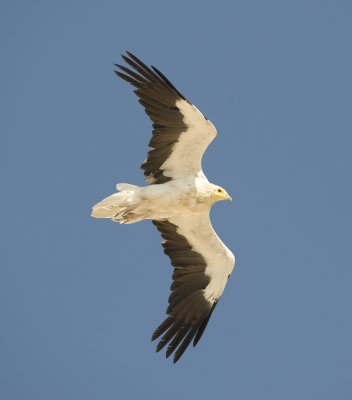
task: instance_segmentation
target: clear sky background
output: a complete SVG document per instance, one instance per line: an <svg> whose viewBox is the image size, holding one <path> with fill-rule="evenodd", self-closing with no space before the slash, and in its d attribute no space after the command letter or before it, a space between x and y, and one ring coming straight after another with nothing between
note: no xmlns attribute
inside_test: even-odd
<svg viewBox="0 0 352 400"><path fill-rule="evenodd" d="M198 399L342 400L352 398L351 246L352 53L352 1L299 1L13 1L2 1L0 12L1 70L0 169L1 194L0 335L0 398L5 400ZM111 73L123 50L130 50L149 64L157 66L218 127L218 137L209 148L202 165L209 179L225 187L235 201L217 204L212 211L213 224L224 242L236 253L237 262L233 275L198 347L190 349L176 365L155 352L155 344L150 342L151 332L164 319L172 269L160 246L160 238L150 221L128 226L90 218L91 206L114 191L117 181L143 185L143 175L138 165L144 160L151 130L149 122L128 85Z"/></svg>

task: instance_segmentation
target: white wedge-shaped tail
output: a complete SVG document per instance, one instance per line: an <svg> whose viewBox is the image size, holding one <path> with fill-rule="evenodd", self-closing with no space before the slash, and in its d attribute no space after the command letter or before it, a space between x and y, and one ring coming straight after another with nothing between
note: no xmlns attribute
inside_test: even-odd
<svg viewBox="0 0 352 400"><path fill-rule="evenodd" d="M136 222L141 219L136 215L133 212L139 202L137 193L140 187L125 183L120 183L115 186L120 192L112 194L112 195L104 199L93 207L92 213L91 215L96 218L109 218L115 221L122 223L129 223Z"/></svg>

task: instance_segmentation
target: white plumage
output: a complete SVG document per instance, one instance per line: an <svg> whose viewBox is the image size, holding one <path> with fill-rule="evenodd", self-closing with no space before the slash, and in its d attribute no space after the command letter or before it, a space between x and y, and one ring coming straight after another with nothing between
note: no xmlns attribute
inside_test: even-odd
<svg viewBox="0 0 352 400"><path fill-rule="evenodd" d="M157 352L167 344L167 357L175 351L174 362L178 360L191 342L197 344L222 293L234 266L235 260L234 256L218 237L211 224L209 216L211 206L219 200L232 200L224 189L209 182L202 171L201 160L204 152L210 143L216 136L216 130L212 123L174 87L168 79L154 67L150 68L132 54L122 57L133 70L117 64L120 70L115 73L136 87L135 93L153 123L153 134L147 159L142 165L149 186L141 187L124 183L117 184L117 192L104 199L93 207L92 216L98 218L109 218L122 224L134 223L146 219L152 220L164 239L163 245L164 251L169 257L174 268L173 279L167 312L168 316L153 334L152 340L162 336L157 347Z"/></svg>

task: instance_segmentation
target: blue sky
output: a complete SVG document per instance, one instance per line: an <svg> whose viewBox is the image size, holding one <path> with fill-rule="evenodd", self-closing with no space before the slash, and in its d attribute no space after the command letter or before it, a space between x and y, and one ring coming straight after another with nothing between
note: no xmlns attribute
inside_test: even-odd
<svg viewBox="0 0 352 400"><path fill-rule="evenodd" d="M8 400L142 399L217 398L288 400L352 399L351 183L352 3L348 1L152 1L2 1L0 7L1 74L0 119L1 236L0 245L0 398ZM208 179L225 187L235 200L231 204L217 203L212 212L213 225L226 244L237 254L235 271L198 347L189 350L176 366L157 353L149 337L164 316L171 277L169 261L162 253L159 235L149 221L127 226L90 218L91 205L113 192L117 181L143 185L143 175L138 165L144 160L151 126L128 85L112 74L113 64L126 49L135 53L147 63L157 66L218 128L218 136L206 153L203 166Z"/></svg>

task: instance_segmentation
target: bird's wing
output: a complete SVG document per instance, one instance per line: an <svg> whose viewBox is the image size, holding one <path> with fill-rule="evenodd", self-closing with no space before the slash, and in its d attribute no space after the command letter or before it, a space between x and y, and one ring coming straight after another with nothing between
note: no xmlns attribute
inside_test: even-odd
<svg viewBox="0 0 352 400"><path fill-rule="evenodd" d="M228 278L233 270L235 259L230 250L224 245L215 232L210 222L209 213L202 213L191 217L183 216L163 221L153 221L164 240L162 244L165 252L171 259L171 263L174 268L173 279L167 312L168 316L154 332L152 340L162 336L157 346L157 352L168 344L166 354L167 358L176 350L174 357L174 363L178 360L192 341L194 346L198 343L205 329L213 311L226 285Z"/></svg>
<svg viewBox="0 0 352 400"><path fill-rule="evenodd" d="M136 87L135 93L139 97L139 101L152 121L153 125L153 134L149 144L150 148L146 159L141 166L144 172L147 182L157 184L166 182L176 178L181 178L197 174L201 169L201 159L207 147L216 135L216 130L213 124L193 105L186 99L164 75L154 67L150 68L132 54L127 52L128 56L121 55L130 68L116 64L120 71L114 71L120 77Z"/></svg>

